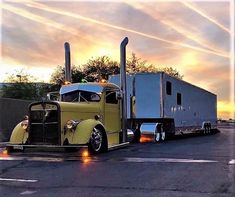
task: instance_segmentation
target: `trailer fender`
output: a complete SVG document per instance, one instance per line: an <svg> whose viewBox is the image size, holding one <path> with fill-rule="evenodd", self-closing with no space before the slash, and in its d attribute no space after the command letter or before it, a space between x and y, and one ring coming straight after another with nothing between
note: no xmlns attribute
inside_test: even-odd
<svg viewBox="0 0 235 197"><path fill-rule="evenodd" d="M13 129L10 139L10 144L25 144L28 138L28 133L21 125L22 122L21 122Z"/></svg>
<svg viewBox="0 0 235 197"><path fill-rule="evenodd" d="M81 121L77 126L75 130L71 130L66 132L65 135L65 140L67 139L69 144L86 144L88 143L92 132L94 128L99 128L104 132L105 132L105 128L103 124L101 122L94 119L86 119L88 120Z"/></svg>

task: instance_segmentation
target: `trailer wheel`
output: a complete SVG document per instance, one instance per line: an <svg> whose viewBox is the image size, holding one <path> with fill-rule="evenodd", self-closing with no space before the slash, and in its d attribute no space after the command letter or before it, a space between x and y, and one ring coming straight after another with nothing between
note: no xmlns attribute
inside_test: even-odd
<svg viewBox="0 0 235 197"><path fill-rule="evenodd" d="M165 141L166 137L166 133L165 132L161 132L161 140L164 141Z"/></svg>
<svg viewBox="0 0 235 197"><path fill-rule="evenodd" d="M208 129L207 124L206 122L204 126L203 133L205 135L207 135Z"/></svg>
<svg viewBox="0 0 235 197"><path fill-rule="evenodd" d="M161 138L161 136L160 132L157 132L155 136L155 140L156 142L160 142Z"/></svg>
<svg viewBox="0 0 235 197"><path fill-rule="evenodd" d="M97 154L98 153L107 151L107 140L104 132L103 132L99 129L98 128L94 128L91 134L91 135L88 146L89 151L93 154Z"/></svg>
<svg viewBox="0 0 235 197"><path fill-rule="evenodd" d="M209 122L208 127L208 134L211 134L211 124Z"/></svg>

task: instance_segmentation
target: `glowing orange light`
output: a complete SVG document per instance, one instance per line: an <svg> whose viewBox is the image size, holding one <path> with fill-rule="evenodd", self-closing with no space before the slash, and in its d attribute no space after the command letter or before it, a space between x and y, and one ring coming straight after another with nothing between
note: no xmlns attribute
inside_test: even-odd
<svg viewBox="0 0 235 197"><path fill-rule="evenodd" d="M144 136L142 135L140 139L140 143L153 142L154 140L155 139L151 136Z"/></svg>
<svg viewBox="0 0 235 197"><path fill-rule="evenodd" d="M3 155L8 155L8 152L6 148L4 151L3 149Z"/></svg>
<svg viewBox="0 0 235 197"><path fill-rule="evenodd" d="M89 152L87 151L83 151L82 153L82 157L88 157L89 156Z"/></svg>
<svg viewBox="0 0 235 197"><path fill-rule="evenodd" d="M4 157L8 157L8 151L9 150L5 149L1 152L0 156Z"/></svg>
<svg viewBox="0 0 235 197"><path fill-rule="evenodd" d="M99 82L103 83L107 83L108 82L104 79L103 79Z"/></svg>
<svg viewBox="0 0 235 197"><path fill-rule="evenodd" d="M88 163L91 161L90 158L84 158L86 159L82 159L83 163L87 164Z"/></svg>
<svg viewBox="0 0 235 197"><path fill-rule="evenodd" d="M72 83L68 81L66 81L65 80L64 85L70 85Z"/></svg>

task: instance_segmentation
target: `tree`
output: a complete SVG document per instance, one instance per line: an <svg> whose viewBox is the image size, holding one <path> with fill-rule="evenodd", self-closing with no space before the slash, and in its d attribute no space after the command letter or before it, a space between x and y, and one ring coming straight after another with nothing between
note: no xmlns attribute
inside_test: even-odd
<svg viewBox="0 0 235 197"><path fill-rule="evenodd" d="M2 88L2 97L9 98L19 99L32 100L38 100L42 98L40 97L45 97L48 87L48 85L46 84L40 83L42 84L36 83L31 82L36 80L36 79L22 70L21 71L17 71L17 72L18 73L9 75L5 81L4 80L5 83Z"/></svg>
<svg viewBox="0 0 235 197"><path fill-rule="evenodd" d="M51 77L50 82L54 84L58 84L60 86L64 84L65 80L65 68L59 65L58 65L54 72L52 73ZM81 82L85 75L80 67L76 67L74 65L71 69L72 84L73 83Z"/></svg>
<svg viewBox="0 0 235 197"><path fill-rule="evenodd" d="M102 79L108 80L108 76L121 73L120 72L120 66L118 62L116 61L111 60L108 56L103 56L99 57L88 60L88 62L78 67L73 66L71 70L72 72L72 83L79 82L81 82L83 78L84 79L90 82L99 81ZM173 67L156 67L152 64L148 64L147 61L137 57L133 52L131 56L131 57L127 58L127 73L131 74L140 73L148 73L165 72L170 75L176 77L180 79L184 78L183 77L177 70L172 68ZM65 74L64 67L58 66L55 71L52 75L51 78L51 82L57 84L62 85L64 82Z"/></svg>
<svg viewBox="0 0 235 197"><path fill-rule="evenodd" d="M164 72L170 75L171 76L175 77L179 79L183 79L183 75L182 75L175 69L171 67L161 67L155 66L152 64L148 64L146 60L142 60L141 58L137 58L135 54L133 52L131 57L127 59L127 73L133 74L138 73L151 73Z"/></svg>
<svg viewBox="0 0 235 197"><path fill-rule="evenodd" d="M96 81L100 81L100 79L103 79L108 80L108 76L121 73L120 72L120 68L118 62L116 61L111 60L109 57L105 56L101 56L94 59L90 59L87 63L83 65L85 77L86 80L91 82Z"/></svg>

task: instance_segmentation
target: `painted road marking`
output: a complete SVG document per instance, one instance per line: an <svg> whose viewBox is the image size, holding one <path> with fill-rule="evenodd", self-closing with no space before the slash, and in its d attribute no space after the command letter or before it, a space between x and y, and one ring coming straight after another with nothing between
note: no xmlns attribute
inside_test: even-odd
<svg viewBox="0 0 235 197"><path fill-rule="evenodd" d="M15 160L16 161L24 160L31 161L37 161L52 162L61 162L65 160L62 158L45 157L21 157L17 156L17 157L6 156L4 157L0 157L0 160L11 161Z"/></svg>
<svg viewBox="0 0 235 197"><path fill-rule="evenodd" d="M128 157L120 160L120 161L127 162L143 163L146 162L162 162L169 163L215 163L220 161L212 160L206 160L198 159L200 160L194 159L186 159L168 158L148 158L132 157ZM5 157L0 157L0 160L12 161L14 160L18 161L22 160L31 161L52 162L60 162L72 160L81 161L85 158L81 157L40 157L36 156L32 157L12 156L3 156ZM91 158L91 161L95 162L96 161L100 161L99 159L95 158ZM229 164L235 164L235 160L231 160L230 162L229 160Z"/></svg>
<svg viewBox="0 0 235 197"><path fill-rule="evenodd" d="M235 159L231 159L233 160L230 160L228 164L233 165L235 164Z"/></svg>
<svg viewBox="0 0 235 197"><path fill-rule="evenodd" d="M133 158L135 157L131 158L131 157L129 158L125 158L124 162L134 162L138 163L147 162L161 162L178 163L215 163L219 161L209 160L203 160L187 159L183 159L167 158Z"/></svg>
<svg viewBox="0 0 235 197"><path fill-rule="evenodd" d="M0 178L0 181L5 181L18 182L26 182L33 183L39 181L37 180L24 179L20 179L6 178Z"/></svg>
<svg viewBox="0 0 235 197"><path fill-rule="evenodd" d="M25 191L20 193L20 195L28 195L36 193L38 191L33 191L27 190Z"/></svg>

